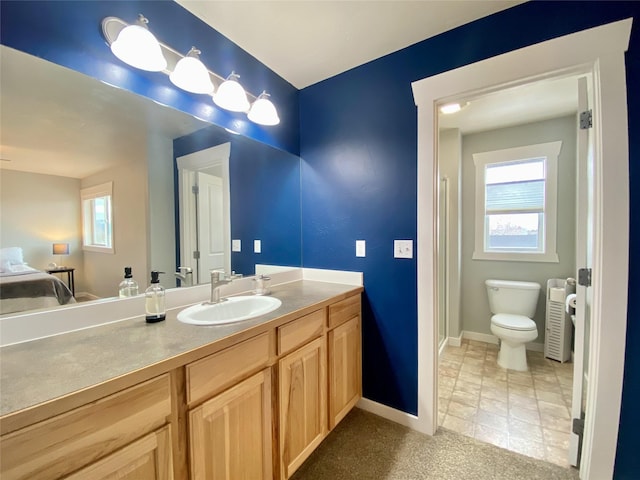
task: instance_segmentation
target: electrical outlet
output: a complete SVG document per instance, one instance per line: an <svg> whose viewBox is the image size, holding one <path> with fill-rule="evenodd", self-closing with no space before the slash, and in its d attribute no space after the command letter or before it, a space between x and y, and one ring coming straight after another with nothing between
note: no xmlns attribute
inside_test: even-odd
<svg viewBox="0 0 640 480"><path fill-rule="evenodd" d="M413 258L413 240L394 240L394 258Z"/></svg>
<svg viewBox="0 0 640 480"><path fill-rule="evenodd" d="M366 244L365 240L356 240L356 257L365 257L366 255Z"/></svg>
<svg viewBox="0 0 640 480"><path fill-rule="evenodd" d="M261 240L254 240L254 253L261 253Z"/></svg>
<svg viewBox="0 0 640 480"><path fill-rule="evenodd" d="M232 242L232 252L241 252L241 240L239 239L233 239Z"/></svg>

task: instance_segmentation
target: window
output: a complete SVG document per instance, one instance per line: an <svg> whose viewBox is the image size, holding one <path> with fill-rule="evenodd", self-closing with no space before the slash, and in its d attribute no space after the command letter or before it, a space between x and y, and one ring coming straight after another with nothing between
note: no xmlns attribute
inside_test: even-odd
<svg viewBox="0 0 640 480"><path fill-rule="evenodd" d="M554 142L474 154L473 156L476 169L476 216L475 249L472 259L491 260L559 262L556 247L557 199L557 158L563 142Z"/></svg>
<svg viewBox="0 0 640 480"><path fill-rule="evenodd" d="M83 250L107 253L114 253L113 236L112 195L113 186L111 182L110 182L81 190L82 211L83 221Z"/></svg>

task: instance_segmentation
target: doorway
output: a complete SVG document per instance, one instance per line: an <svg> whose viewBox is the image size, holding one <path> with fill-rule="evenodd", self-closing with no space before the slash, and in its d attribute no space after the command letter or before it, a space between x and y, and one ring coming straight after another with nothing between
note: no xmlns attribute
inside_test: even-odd
<svg viewBox="0 0 640 480"><path fill-rule="evenodd" d="M434 253L437 236L435 225L437 185L435 154L437 143L434 106L469 91L492 91L562 74L577 73L592 73L596 79L594 87L594 135L596 144L594 162L595 207L592 323L589 344L589 382L586 401L590 407L586 414L580 471L582 478L608 478L613 474L620 408L626 328L628 261L628 136L624 53L628 46L632 22L628 19L544 42L415 82L413 88L418 110L418 251ZM417 428L429 434L434 434L437 427L437 317L437 255L419 255L418 268L418 414ZM602 325L605 311L608 325Z"/></svg>

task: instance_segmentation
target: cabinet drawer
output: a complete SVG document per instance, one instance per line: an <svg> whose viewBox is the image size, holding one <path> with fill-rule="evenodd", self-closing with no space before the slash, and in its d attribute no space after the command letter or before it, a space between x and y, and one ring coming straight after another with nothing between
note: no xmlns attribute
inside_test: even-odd
<svg viewBox="0 0 640 480"><path fill-rule="evenodd" d="M361 300L360 295L355 295L329 306L328 328L332 329L342 324L356 316L360 315L361 309Z"/></svg>
<svg viewBox="0 0 640 480"><path fill-rule="evenodd" d="M75 409L4 436L0 444L0 453L2 460L0 476L4 479L54 479L71 473L111 453L147 433L162 427L166 422L171 410L170 385L169 375L166 374L104 398L98 401Z"/></svg>
<svg viewBox="0 0 640 480"><path fill-rule="evenodd" d="M210 397L251 373L263 368L268 364L271 350L271 332L266 332L257 336L197 361L186 366L187 390L187 402L191 404Z"/></svg>
<svg viewBox="0 0 640 480"><path fill-rule="evenodd" d="M278 354L283 354L296 348L323 334L323 328L325 320L325 310L321 309L298 319L278 327Z"/></svg>

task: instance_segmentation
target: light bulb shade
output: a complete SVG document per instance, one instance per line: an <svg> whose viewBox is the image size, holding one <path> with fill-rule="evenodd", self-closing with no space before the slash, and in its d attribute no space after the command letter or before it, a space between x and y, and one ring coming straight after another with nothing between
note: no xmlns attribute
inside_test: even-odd
<svg viewBox="0 0 640 480"><path fill-rule="evenodd" d="M215 104L224 109L236 112L245 112L249 110L250 105L248 101L246 93L244 89L236 79L240 77L232 71L232 74L219 86L217 91L213 96L213 100Z"/></svg>
<svg viewBox="0 0 640 480"><path fill-rule="evenodd" d="M265 92L263 92L252 105L248 115L249 120L260 125L272 126L280 123L276 108L269 99L269 95Z"/></svg>
<svg viewBox="0 0 640 480"><path fill-rule="evenodd" d="M212 82L208 71L204 64L199 59L196 52L199 52L193 47L187 56L178 61L175 69L170 75L170 80L173 84L182 89L189 92L199 94L210 94L214 91L214 86Z"/></svg>
<svg viewBox="0 0 640 480"><path fill-rule="evenodd" d="M137 24L127 26L119 33L117 38L111 45L111 49L114 55L127 64L139 69L156 72L164 70L167 66L167 62L162 53L161 47L153 34L144 26Z"/></svg>
<svg viewBox="0 0 640 480"><path fill-rule="evenodd" d="M69 244L67 243L54 243L53 246L52 251L54 255L69 255Z"/></svg>

